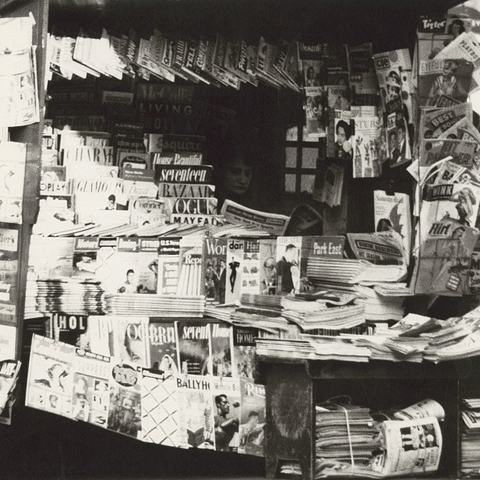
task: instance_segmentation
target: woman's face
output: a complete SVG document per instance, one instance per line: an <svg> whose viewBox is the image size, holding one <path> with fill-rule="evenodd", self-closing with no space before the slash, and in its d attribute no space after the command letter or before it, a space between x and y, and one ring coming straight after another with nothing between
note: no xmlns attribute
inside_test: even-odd
<svg viewBox="0 0 480 480"><path fill-rule="evenodd" d="M223 183L223 186L226 192L237 195L245 194L249 188L252 176L252 167L246 165L242 158L237 158L227 164L225 168Z"/></svg>
<svg viewBox="0 0 480 480"><path fill-rule="evenodd" d="M346 133L343 127L338 127L337 130L337 143L342 146L346 139Z"/></svg>

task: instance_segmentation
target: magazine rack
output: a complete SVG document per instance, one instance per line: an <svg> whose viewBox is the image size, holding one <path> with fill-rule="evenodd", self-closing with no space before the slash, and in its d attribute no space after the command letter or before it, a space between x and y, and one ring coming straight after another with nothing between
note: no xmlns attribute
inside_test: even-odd
<svg viewBox="0 0 480 480"><path fill-rule="evenodd" d="M266 381L266 416L267 420L266 443L266 477L272 479L279 475L281 462L295 461L300 464L303 480L315 479L315 404L333 396L350 395L355 404L362 404L375 410L396 407L405 407L427 398L435 399L445 407L446 415L442 428L444 442L439 472L442 477L457 477L459 466L460 438L459 431L460 419L459 408L460 396L458 376L454 364L450 363L441 364L373 361L366 363L305 360L296 361L271 359L259 357L259 369Z"/></svg>

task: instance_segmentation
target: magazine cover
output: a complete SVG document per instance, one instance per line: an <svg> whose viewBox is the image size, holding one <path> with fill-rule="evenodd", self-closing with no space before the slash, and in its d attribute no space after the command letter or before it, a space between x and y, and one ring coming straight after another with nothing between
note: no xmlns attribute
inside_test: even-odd
<svg viewBox="0 0 480 480"><path fill-rule="evenodd" d="M205 276L204 269L205 268L203 256L203 236L199 235L197 236L185 236L180 239L179 266L179 275L176 295L181 296L196 296L204 294L204 280Z"/></svg>
<svg viewBox="0 0 480 480"><path fill-rule="evenodd" d="M185 375L176 377L179 394L179 402L180 446L186 448L215 449L214 418L214 406L212 400L211 376Z"/></svg>
<svg viewBox="0 0 480 480"><path fill-rule="evenodd" d="M414 272L411 282L411 286L416 294L461 295L469 293L469 271L472 253L478 238L478 231L447 216L436 220L432 213L430 224L425 225L426 229L420 230L420 244Z"/></svg>
<svg viewBox="0 0 480 480"><path fill-rule="evenodd" d="M205 274L205 291L204 293L207 303L220 304L225 303L226 275L227 247L227 238L214 238L207 235L204 240Z"/></svg>
<svg viewBox="0 0 480 480"><path fill-rule="evenodd" d="M388 155L390 167L394 168L404 164L411 160L411 151L409 134L405 118L402 112L393 112L387 116L387 127Z"/></svg>
<svg viewBox="0 0 480 480"><path fill-rule="evenodd" d="M227 244L227 254L225 280L225 303L231 303L237 300L240 300L242 291L242 282L244 266L243 264L244 260L244 240L229 238Z"/></svg>
<svg viewBox="0 0 480 480"><path fill-rule="evenodd" d="M214 412L214 424L215 446L215 451L232 452L237 452L239 444L239 428L240 418L241 396L240 382L238 379L220 378L213 377L211 381L212 389L211 393L212 397Z"/></svg>
<svg viewBox="0 0 480 480"><path fill-rule="evenodd" d="M133 225L138 225L140 226L157 223L165 223L167 216L165 213L165 205L163 199L156 199L148 197L139 197L135 198L131 197L129 203L129 223Z"/></svg>
<svg viewBox="0 0 480 480"><path fill-rule="evenodd" d="M327 140L327 157L332 158L341 158L348 159L352 158L352 137L354 129L351 119L351 111L347 110L332 110L329 114L329 122Z"/></svg>
<svg viewBox="0 0 480 480"><path fill-rule="evenodd" d="M85 333L80 336L78 343L78 347L92 352L96 354L108 357L113 355L113 332L112 317L107 315L90 315L88 318L87 329Z"/></svg>
<svg viewBox="0 0 480 480"><path fill-rule="evenodd" d="M112 357L110 362L109 391L109 403L107 428L112 431L120 433L134 438L138 438L141 431L141 374L136 367Z"/></svg>
<svg viewBox="0 0 480 480"><path fill-rule="evenodd" d="M306 127L306 131L308 142L326 136L327 115L325 90L323 86L310 86L304 88L305 101Z"/></svg>
<svg viewBox="0 0 480 480"><path fill-rule="evenodd" d="M138 287L137 292L143 294L157 294L158 274L158 253L160 244L160 240L157 238L144 237L146 238L138 238L138 251L137 258L138 280Z"/></svg>
<svg viewBox="0 0 480 480"><path fill-rule="evenodd" d="M375 98L378 90L378 83L373 60L373 47L371 43L365 43L355 46L347 46L348 53L349 69L350 76L349 81L353 103L356 105L372 105L376 104Z"/></svg>
<svg viewBox="0 0 480 480"><path fill-rule="evenodd" d="M72 417L77 420L91 423L98 426L106 428L108 415L109 397L110 357L106 357L77 348L75 352L74 365L73 390L72 407L73 408Z"/></svg>
<svg viewBox="0 0 480 480"><path fill-rule="evenodd" d="M62 312L53 312L49 314L50 336L52 338L57 342L63 342L75 346L79 346L80 340L87 330L88 320L88 316L84 315L73 315Z"/></svg>
<svg viewBox="0 0 480 480"><path fill-rule="evenodd" d="M131 364L146 367L150 367L149 334L149 317L136 317L128 315L123 316L110 316L111 320L113 337L113 354L118 360L127 362Z"/></svg>
<svg viewBox="0 0 480 480"><path fill-rule="evenodd" d="M260 239L244 239L243 257L241 279L241 294L248 293L254 294L258 293L260 286Z"/></svg>
<svg viewBox="0 0 480 480"><path fill-rule="evenodd" d="M179 320L175 322L178 343L177 345L178 363L181 373L195 375L206 375L211 374L210 337L210 329L208 324L204 321L187 321Z"/></svg>
<svg viewBox="0 0 480 480"><path fill-rule="evenodd" d="M66 166L47 165L49 166L42 166L41 170L40 185L40 196L65 195L69 193L66 178Z"/></svg>
<svg viewBox="0 0 480 480"><path fill-rule="evenodd" d="M26 406L47 411L71 418L72 414L73 368L75 347L33 334L30 355L26 397Z"/></svg>
<svg viewBox="0 0 480 480"><path fill-rule="evenodd" d="M259 260L260 284L259 293L262 294L275 295L277 287L276 280L277 280L276 269L276 249L277 243L275 238L270 239L260 239L259 246Z"/></svg>
<svg viewBox="0 0 480 480"><path fill-rule="evenodd" d="M422 106L436 106L438 101L443 95L459 102L465 102L467 98L471 88L473 64L463 59L434 59L420 62L419 67L418 87L419 95L419 104Z"/></svg>
<svg viewBox="0 0 480 480"><path fill-rule="evenodd" d="M379 158L379 146L380 142L378 126L380 121L379 117L354 116L352 118L355 128L355 133L352 138L353 150L353 178L368 178L379 177L381 174L381 166Z"/></svg>
<svg viewBox="0 0 480 480"><path fill-rule="evenodd" d="M171 373L163 372L142 368L141 373L141 431L138 438L145 442L158 444L175 447L180 446L179 423L179 395L176 377Z"/></svg>
<svg viewBox="0 0 480 480"><path fill-rule="evenodd" d="M407 85L403 86L403 71L412 71L412 64L409 49L399 49L373 55L375 68L385 111L389 114L396 111L403 111L408 123L412 123L412 102L411 97L402 95L402 90L407 92L411 91L411 87ZM408 75L407 79L411 78Z"/></svg>
<svg viewBox="0 0 480 480"><path fill-rule="evenodd" d="M158 196L160 200L164 197L185 198L198 198L196 197L204 198L213 197L215 192L215 185L207 184L206 185L189 183L159 183L158 188Z"/></svg>
<svg viewBox="0 0 480 480"><path fill-rule="evenodd" d="M239 442L238 453L259 456L264 456L265 429L266 421L266 408L265 385L256 384L253 380L246 378L241 378L241 411L239 431Z"/></svg>
<svg viewBox="0 0 480 480"><path fill-rule="evenodd" d="M158 282L157 287L157 293L161 295L174 295L177 293L179 273L180 247L180 238L174 238L159 238L158 264L157 269L157 278Z"/></svg>
<svg viewBox="0 0 480 480"><path fill-rule="evenodd" d="M374 219L376 232L393 230L400 234L405 252L405 257L407 260L410 258L412 234L410 198L408 194L395 192L392 196L381 190L374 190Z"/></svg>
<svg viewBox="0 0 480 480"><path fill-rule="evenodd" d="M301 275L300 268L302 249L302 237L285 237L279 236L277 239L276 264L277 278L277 293L281 295L286 295L300 292L300 285Z"/></svg>
<svg viewBox="0 0 480 480"><path fill-rule="evenodd" d="M178 367L177 338L177 333L174 322L150 317L148 329L149 333L150 361L151 369L159 370L167 374L175 374L179 371Z"/></svg>
<svg viewBox="0 0 480 480"><path fill-rule="evenodd" d="M211 347L212 375L220 377L232 377L233 373L233 364L232 360L233 356L233 328L231 325L224 323L215 323L213 322L209 324L210 326Z"/></svg>
<svg viewBox="0 0 480 480"><path fill-rule="evenodd" d="M465 102L448 107L438 108L422 108L420 117L419 138L438 138L461 120L464 119L472 120L473 116L472 108L472 104L468 102Z"/></svg>
<svg viewBox="0 0 480 480"><path fill-rule="evenodd" d="M233 363L234 369L233 376L236 377L249 378L253 379L255 368L255 340L259 335L258 329L250 327L245 327L233 326Z"/></svg>

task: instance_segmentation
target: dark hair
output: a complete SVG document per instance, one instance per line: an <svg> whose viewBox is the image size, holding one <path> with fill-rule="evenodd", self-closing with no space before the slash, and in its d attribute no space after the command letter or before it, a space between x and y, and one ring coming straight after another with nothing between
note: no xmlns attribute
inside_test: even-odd
<svg viewBox="0 0 480 480"><path fill-rule="evenodd" d="M109 194L108 200L111 201L115 202L116 198L117 197L113 194L111 194L110 196Z"/></svg>
<svg viewBox="0 0 480 480"><path fill-rule="evenodd" d="M298 248L293 244L288 244L286 247L286 251L296 248L294 249Z"/></svg>
<svg viewBox="0 0 480 480"><path fill-rule="evenodd" d="M346 121L342 120L341 120L337 122L335 129L335 130L338 135L338 131L340 127L343 128L347 140L350 139L351 134L349 125Z"/></svg>
<svg viewBox="0 0 480 480"><path fill-rule="evenodd" d="M387 231L390 229L388 228L393 228L392 222L389 219L385 218L381 218L378 222L376 231L378 232Z"/></svg>
<svg viewBox="0 0 480 480"><path fill-rule="evenodd" d="M135 273L133 269L128 269L126 273L126 275L129 275L131 273Z"/></svg>
<svg viewBox="0 0 480 480"><path fill-rule="evenodd" d="M223 394L222 394L215 396L215 404L218 405L221 401L222 398L226 400L227 400L227 395Z"/></svg>
<svg viewBox="0 0 480 480"><path fill-rule="evenodd" d="M451 34L453 33L453 26L456 25L460 26L460 33L466 32L465 31L465 29L463 21L457 18L458 19L454 19L450 24L448 28L448 33Z"/></svg>
<svg viewBox="0 0 480 480"><path fill-rule="evenodd" d="M455 228L452 232L452 238L457 231L462 231L463 234L466 230L465 227L461 226L459 226Z"/></svg>

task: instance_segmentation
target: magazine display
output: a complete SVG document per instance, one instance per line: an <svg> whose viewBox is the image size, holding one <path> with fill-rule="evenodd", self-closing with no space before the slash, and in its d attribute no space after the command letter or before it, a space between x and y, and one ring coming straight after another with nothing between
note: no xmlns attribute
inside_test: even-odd
<svg viewBox="0 0 480 480"><path fill-rule="evenodd" d="M186 321L176 320L175 324L178 342L177 350L178 358L178 363L181 373L192 375L206 375L211 374L210 335L210 330L209 325L202 321Z"/></svg>
<svg viewBox="0 0 480 480"><path fill-rule="evenodd" d="M150 318L150 322L148 328L149 336L150 358L151 369L159 370L167 374L176 374L179 370L178 366L177 347L177 335L175 326L172 321Z"/></svg>

